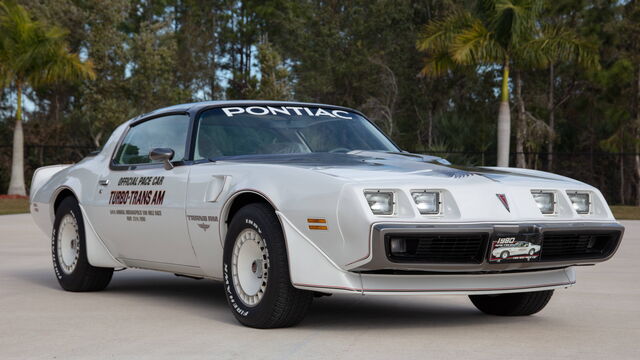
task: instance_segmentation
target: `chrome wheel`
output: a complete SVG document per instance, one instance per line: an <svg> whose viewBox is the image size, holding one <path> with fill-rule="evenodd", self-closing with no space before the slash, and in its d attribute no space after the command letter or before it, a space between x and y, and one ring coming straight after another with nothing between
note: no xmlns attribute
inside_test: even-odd
<svg viewBox="0 0 640 360"><path fill-rule="evenodd" d="M231 263L233 284L235 289L241 300L244 304L251 307L257 305L264 295L267 286L269 263L269 256L265 241L257 231L253 229L244 229L237 237L234 246Z"/></svg>
<svg viewBox="0 0 640 360"><path fill-rule="evenodd" d="M80 253L80 240L77 219L71 214L66 214L61 221L57 233L57 246L58 260L60 267L64 273L69 274L73 272L77 265Z"/></svg>

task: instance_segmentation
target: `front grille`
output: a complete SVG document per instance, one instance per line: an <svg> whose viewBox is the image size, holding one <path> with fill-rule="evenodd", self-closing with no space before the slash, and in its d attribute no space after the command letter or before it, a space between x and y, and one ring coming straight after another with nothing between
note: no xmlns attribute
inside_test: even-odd
<svg viewBox="0 0 640 360"><path fill-rule="evenodd" d="M617 231L597 232L591 231L575 232L557 231L544 232L541 256L541 261L554 261L607 258L614 251L620 238L621 232Z"/></svg>
<svg viewBox="0 0 640 360"><path fill-rule="evenodd" d="M489 237L487 233L443 234L388 234L385 238L385 245L388 259L393 262L447 263L482 263L487 246ZM397 241L403 241L405 245L404 251L398 252L392 252L390 243L395 239Z"/></svg>

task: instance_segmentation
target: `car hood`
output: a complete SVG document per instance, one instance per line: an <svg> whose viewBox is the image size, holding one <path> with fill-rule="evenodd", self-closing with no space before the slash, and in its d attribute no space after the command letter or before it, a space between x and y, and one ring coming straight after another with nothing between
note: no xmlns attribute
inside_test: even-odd
<svg viewBox="0 0 640 360"><path fill-rule="evenodd" d="M533 170L513 168L475 167L456 166L441 158L433 156L407 153L396 153L365 151L353 151L348 153L277 154L267 155L248 155L218 158L212 160L218 162L266 164L302 168L339 178L356 181L387 180L403 180L431 178L446 179L459 179L474 178L492 182L544 181L581 183L575 180L554 174Z"/></svg>

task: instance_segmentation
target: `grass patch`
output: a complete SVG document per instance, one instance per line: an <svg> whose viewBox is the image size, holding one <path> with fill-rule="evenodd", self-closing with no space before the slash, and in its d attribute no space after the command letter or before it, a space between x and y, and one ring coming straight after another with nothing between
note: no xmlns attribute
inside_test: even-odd
<svg viewBox="0 0 640 360"><path fill-rule="evenodd" d="M640 206L610 206L611 209L616 219L621 220L640 220Z"/></svg>
<svg viewBox="0 0 640 360"><path fill-rule="evenodd" d="M29 200L25 198L11 199L4 198L0 198L0 215L14 214L27 213L29 212Z"/></svg>

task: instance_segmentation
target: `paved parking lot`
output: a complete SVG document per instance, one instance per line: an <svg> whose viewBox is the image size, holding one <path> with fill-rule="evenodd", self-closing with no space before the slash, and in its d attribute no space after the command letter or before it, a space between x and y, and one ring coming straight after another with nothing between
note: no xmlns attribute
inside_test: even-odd
<svg viewBox="0 0 640 360"><path fill-rule="evenodd" d="M523 318L502 318L483 315L463 296L364 297L356 296L335 296L316 299L307 318L297 328L270 330L253 330L238 325L226 305L222 287L214 281L179 278L172 275L139 270L118 271L107 290L97 293L71 293L60 290L52 272L48 239L35 226L28 215L0 215L0 359L121 359L203 358L228 359L272 359L361 358L365 359L458 358L509 359L513 358L578 359L637 359L640 353L640 222L624 221L627 231L619 252L612 261L593 267L578 268L578 284L570 289L557 291L547 308L537 315Z"/></svg>

